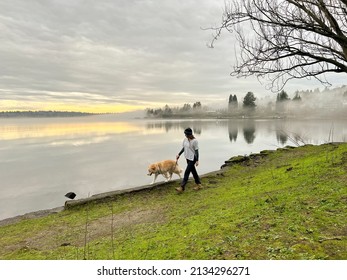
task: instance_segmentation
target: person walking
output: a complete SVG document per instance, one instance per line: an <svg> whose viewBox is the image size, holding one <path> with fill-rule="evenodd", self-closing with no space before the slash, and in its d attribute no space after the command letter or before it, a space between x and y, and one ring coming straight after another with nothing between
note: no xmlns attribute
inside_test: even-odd
<svg viewBox="0 0 347 280"><path fill-rule="evenodd" d="M181 150L176 157L177 162L183 152L187 162L187 166L184 175L184 177L181 183L180 187L176 188L176 192L182 193L185 189L185 185L187 184L190 173L193 175L196 185L193 189L198 190L202 188L202 185L199 176L195 167L199 165L199 152L198 141L194 136L191 128L186 128L184 131L185 137L183 141L183 146Z"/></svg>

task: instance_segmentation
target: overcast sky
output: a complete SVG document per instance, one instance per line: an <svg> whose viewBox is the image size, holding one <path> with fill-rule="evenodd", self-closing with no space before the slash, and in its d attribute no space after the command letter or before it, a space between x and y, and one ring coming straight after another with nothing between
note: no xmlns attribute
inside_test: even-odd
<svg viewBox="0 0 347 280"><path fill-rule="evenodd" d="M0 110L98 110L112 111L159 107L166 105L174 106L199 101L204 105L224 104L230 94L237 94L239 99L251 90L258 97L275 94L265 90L265 85L260 84L256 79L239 79L229 76L235 57L234 38L225 32L224 36L217 41L213 49L206 47L212 37L212 31L202 29L215 26L220 23L225 0L70 0L0 0ZM290 83L286 89L289 94L298 89L309 89L322 86L316 82L303 80ZM336 77L336 85L342 85L342 77Z"/></svg>

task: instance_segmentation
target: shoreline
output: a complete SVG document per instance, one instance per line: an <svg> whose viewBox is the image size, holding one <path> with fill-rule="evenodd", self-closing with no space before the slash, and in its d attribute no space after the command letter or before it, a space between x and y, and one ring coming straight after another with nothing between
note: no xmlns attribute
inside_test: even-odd
<svg viewBox="0 0 347 280"><path fill-rule="evenodd" d="M158 182L154 184L148 184L130 188L112 191L110 191L92 195L92 196L86 198L82 198L75 200L66 200L64 205L49 209L45 209L36 211L29 212L21 215L18 215L0 220L0 227L3 226L13 224L20 221L28 219L32 219L44 217L48 215L61 212L67 209L86 204L90 202L96 201L100 201L102 202L106 200L111 199L117 196L129 193L138 192L146 190L149 190L166 185L171 183L180 182L181 179L176 179L166 182ZM244 155L233 156L227 160L224 161L219 170L212 171L200 175L200 179L206 177L213 175L218 175L224 167L234 165L259 156L263 157L270 153L280 150L290 150L296 147L290 146L286 146L275 150L264 150L257 153L252 154L243 156ZM304 146L309 146L313 144L308 144ZM339 142L334 142L334 144L338 144Z"/></svg>
<svg viewBox="0 0 347 280"><path fill-rule="evenodd" d="M90 202L97 201L104 201L108 199L111 199L119 195L153 189L168 184L175 182L179 182L181 179L176 179L168 182L158 182L152 185L148 184L119 190L111 191L95 194L91 196L86 198L82 198L75 200L66 200L64 205L48 209L39 210L26 213L7 218L0 220L0 227L13 224L18 222L24 220L39 218L47 216L53 214L61 212L67 209L70 209L77 206L86 204ZM217 174L222 169L213 171L200 175L201 179L212 174Z"/></svg>

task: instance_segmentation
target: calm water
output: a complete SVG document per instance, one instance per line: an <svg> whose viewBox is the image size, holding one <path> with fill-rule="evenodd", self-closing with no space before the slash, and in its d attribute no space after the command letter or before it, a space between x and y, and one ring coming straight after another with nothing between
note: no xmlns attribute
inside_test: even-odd
<svg viewBox="0 0 347 280"><path fill-rule="evenodd" d="M0 220L29 212L63 206L66 199L64 195L71 190L77 194L76 199L90 196L98 193L148 184L153 179L147 175L147 167L150 163L165 159L174 159L180 149L184 137L183 130L187 127L192 127L200 145L200 164L197 171L202 174L219 169L224 162L232 156L255 153L265 149L275 149L279 147L306 143L319 144L331 141L345 141L347 137L347 120L292 121L278 120L169 120L120 120L115 116L92 116L94 117L39 119L0 119ZM178 163L185 169L183 156ZM158 181L164 181L161 176Z"/></svg>

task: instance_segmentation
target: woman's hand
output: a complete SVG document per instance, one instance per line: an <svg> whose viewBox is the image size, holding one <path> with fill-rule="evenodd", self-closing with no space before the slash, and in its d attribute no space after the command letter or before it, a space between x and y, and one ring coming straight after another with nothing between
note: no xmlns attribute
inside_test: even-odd
<svg viewBox="0 0 347 280"><path fill-rule="evenodd" d="M196 161L195 166L198 166L199 165L199 161Z"/></svg>

